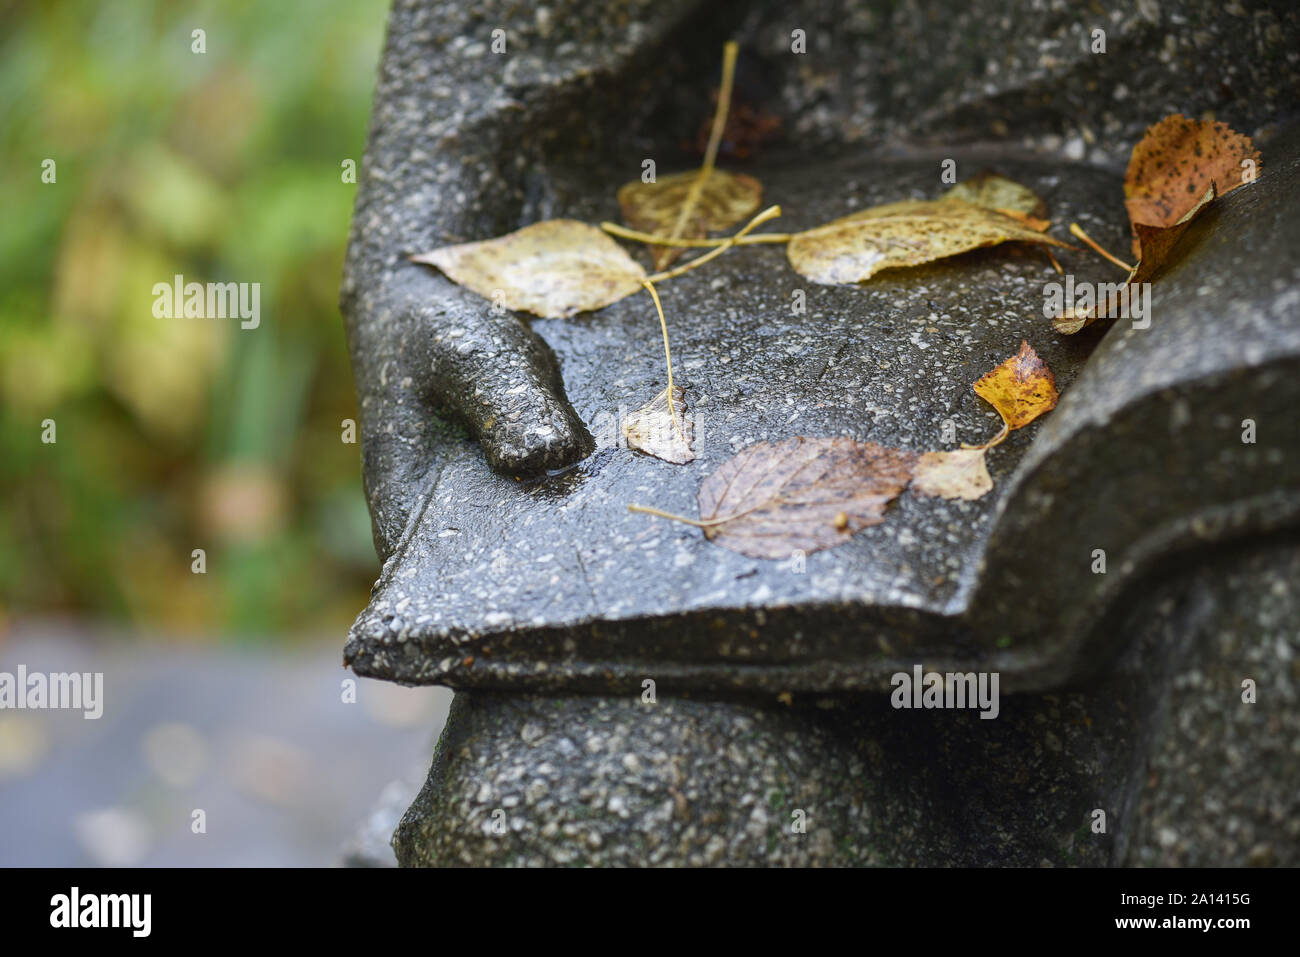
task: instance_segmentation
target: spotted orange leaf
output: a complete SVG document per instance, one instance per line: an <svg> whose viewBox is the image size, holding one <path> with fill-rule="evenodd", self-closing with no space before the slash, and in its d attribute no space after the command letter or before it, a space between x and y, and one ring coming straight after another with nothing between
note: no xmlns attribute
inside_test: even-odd
<svg viewBox="0 0 1300 957"><path fill-rule="evenodd" d="M1170 227L1184 220L1188 212L1198 205L1211 186L1218 197L1254 180L1259 168L1259 155L1250 138L1233 130L1223 123L1194 120L1180 114L1172 114L1150 128L1132 152L1125 180L1125 204L1134 227L1133 254L1142 256L1136 225Z"/></svg>

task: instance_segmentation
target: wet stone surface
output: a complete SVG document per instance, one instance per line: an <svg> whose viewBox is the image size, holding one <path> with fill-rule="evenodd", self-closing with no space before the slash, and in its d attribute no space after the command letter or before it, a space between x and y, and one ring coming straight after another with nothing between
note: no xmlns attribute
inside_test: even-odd
<svg viewBox="0 0 1300 957"><path fill-rule="evenodd" d="M1129 637L1125 650L1105 676L1053 694L1006 696L995 721L967 712L894 710L884 694L837 700L798 695L790 705L620 697L540 697L473 692L459 693L427 783L393 837L398 859L404 866L511 865L998 866L1295 866L1300 802L1296 616L1300 614L1300 549L1292 540L1223 553L1209 564L1167 567L1145 591L1133 595L1114 624ZM1250 676L1257 682L1257 702L1243 703L1241 682Z"/></svg>
<svg viewBox="0 0 1300 957"><path fill-rule="evenodd" d="M1089 53L1093 14L1028 0L1010 5L613 3L596 16L582 3L561 2L536 11L399 0L391 20L341 294L362 409L364 472L384 572L345 652L357 672L409 682L591 690L635 687L648 669L684 688L788 690L877 687L904 660L1002 667L1011 687L1050 688L1080 671L1084 638L1116 586L1162 552L1199 539L1206 511L1214 511L1210 538L1246 534L1260 524L1256 499L1288 482L1264 449L1224 441L1243 404L1281 435L1297 344L1287 317L1293 283L1295 142L1269 153L1267 139L1297 100L1296 12L1284 3L1229 10L1206 4L1160 2L1106 14L1107 53ZM1054 278L1040 249L1001 247L847 288L817 287L791 272L779 248L740 249L662 289L682 384L698 414L698 460L683 469L614 448L620 410L636 409L665 386L657 324L645 295L572 320L523 322L405 257L443 244L496 236L549 217L617 218L614 191L654 156L665 174L699 161L679 145L696 135L724 37L742 41L739 94L781 117L785 134L744 167L787 212L771 229L807 227L869 204L940 194L940 159L955 158L963 178L991 165L1042 190L1058 223L1077 220L1109 247L1127 245L1119 179L1124 158L1144 127L1171 109L1228 120L1265 146L1265 179L1222 200L1183 241L1189 252L1156 291L1161 334L1096 328L1070 340L1056 336L1042 314L1043 284ZM744 444L793 435L845 435L921 451L987 438L998 422L969 384L1016 349L1026 337L1056 373L1062 406L990 454L995 491L973 504L902 496L885 523L796 566L747 559L706 543L697 531L625 512L632 501L691 514L698 481ZM1172 492L1135 480L1124 494L1155 509L1148 529L1134 507L1078 518L1065 492L1120 477L1161 475L1162 463L1189 479ZM1099 537L1124 571L1102 583L1081 572ZM1120 278L1092 254L1061 255L1078 281ZM1216 425L1177 436L1171 424L1200 416ZM508 56L491 54L492 29L507 29ZM788 52L793 29L806 31L809 53ZM807 293L805 314L789 311L796 288Z"/></svg>
<svg viewBox="0 0 1300 957"><path fill-rule="evenodd" d="M1270 178L1226 197L1187 235L1187 251L1155 287L1152 329L1100 324L1075 337L1059 337L1042 314L1045 285L1058 279L1040 249L1007 244L916 269L893 271L855 287L818 286L792 272L780 247L743 247L662 286L678 375L696 413L697 461L678 467L617 446L620 418L664 387L659 329L647 295L575 319L533 321L561 363L571 401L599 444L596 452L562 474L523 480L491 470L474 442L450 429L439 444L414 519L353 633L347 652L358 671L406 681L495 686L635 688L647 673L685 687L796 690L877 687L902 664L918 660L995 665L1024 687L1048 687L1087 665L1076 648L1125 576L1180 542L1214 536L1191 527L1213 509L1221 538L1243 533L1261 518L1253 496L1286 489L1287 371L1300 348L1289 299L1294 266L1279 263L1274 244L1297 231L1288 191L1297 174L1289 137L1266 155ZM848 436L921 452L980 440L997 432L997 414L971 392L971 382L1015 351L1024 337L1054 370L1062 405L989 453L994 490L974 503L902 495L884 521L840 547L787 561L753 560L711 544L696 529L626 511L633 502L693 516L701 478L748 444L799 435ZM762 169L768 200L782 202L790 229L806 227L875 203L937 195L939 164L931 159L901 161L849 155L810 167L804 161ZM976 154L969 166L991 165L1041 191L1056 221L1079 221L1103 244L1123 249L1126 227L1117 179L1097 169ZM565 191L556 212L596 221L612 214L609 188ZM1061 265L1079 281L1112 281L1115 271L1091 254L1061 250ZM1117 510L1111 498L1068 494L1100 483L1131 486L1122 497L1143 507ZM1094 547L1109 548L1120 573L1105 579L1088 569ZM1268 439L1250 446L1239 441L1244 408ZM1281 521L1295 509L1288 498L1265 516ZM805 293L806 314L790 311L796 289ZM1072 627L1043 631L1052 618Z"/></svg>
<svg viewBox="0 0 1300 957"><path fill-rule="evenodd" d="M1144 2L1115 11L1050 2L716 3L626 0L601 7L561 0L542 9L399 0L392 15L342 293L362 412L364 471L383 573L345 651L357 673L461 688L427 783L399 825L393 843L402 864L1295 864L1295 593L1300 464L1294 453L1300 298L1300 138L1289 122L1300 99L1299 13L1291 3ZM1107 248L1128 249L1121 183L1126 156L1146 126L1170 112L1215 117L1254 137L1265 154L1262 180L1217 202L1190 228L1153 292L1150 328L1115 323L1062 339L1042 314L1045 283L1057 279L1040 249L1003 246L846 288L816 286L793 273L779 247L739 249L662 288L680 385L696 413L697 461L681 468L618 448L619 419L665 387L657 319L643 294L576 319L523 322L405 257L446 244L495 237L546 218L618 219L614 191L654 157L661 175L688 168L724 38L741 41L737 96L780 117L785 135L729 168L757 176L786 214L767 230L806 228L871 204L939 196L941 159L955 158L961 179L990 166L1041 191L1057 225L1078 221ZM995 490L974 503L900 497L884 523L803 562L751 560L706 542L697 530L626 512L633 502L693 515L699 481L743 446L795 435L844 435L921 452L990 437L999 419L969 388L1024 340L1048 362L1064 395L1058 408L989 454ZM891 709L888 676L921 663L932 671L999 671L1000 716ZM1078 282L1122 278L1091 253L1059 254ZM1260 704L1241 703L1240 679L1257 675ZM507 29L509 56L489 55L495 28ZM789 52L793 30L806 31L807 54ZM1106 30L1106 54L1089 52L1096 27ZM649 678L658 703L639 698Z"/></svg>
<svg viewBox="0 0 1300 957"><path fill-rule="evenodd" d="M1164 650L1164 664L1148 668L1145 694L1154 710L1141 748L1146 760L1136 770L1129 816L1134 825L1123 849L1123 863L1148 866L1298 866L1300 859L1300 635L1300 549L1280 542L1243 558L1228 556L1154 592L1135 611L1127 625L1146 642Z"/></svg>
<svg viewBox="0 0 1300 957"><path fill-rule="evenodd" d="M780 246L736 249L694 272L661 284L673 344L676 378L694 408L697 461L683 468L618 447L621 418L663 389L665 380L660 332L648 294L572 319L531 322L559 357L571 402L599 445L595 453L564 474L525 482L491 471L474 443L450 433L439 452L421 514L358 633L387 635L391 661L419 656L427 636L446 635L469 657L493 641L456 642L512 627L592 625L740 605L763 609L792 604L852 604L943 612L955 603L972 558L1033 430L1019 431L988 456L996 489L979 502L902 497L884 524L866 530L842 547L786 562L749 559L706 542L698 530L627 511L633 502L694 516L696 490L703 477L747 445L795 436L847 436L920 452L990 438L1001 424L995 412L972 393L971 382L1031 340L1066 391L1097 337L1060 338L1042 316L1043 284L1057 277L1041 249L1007 244L926 267L884 274L863 287L820 287L792 271ZM869 205L942 193L937 159L903 163L851 155L812 167L802 160L759 169L768 202L782 203L781 228L806 228ZM1083 222L1107 243L1123 245L1123 207L1095 199L1120 193L1115 178L1097 170L1000 160L996 167L1042 191L1055 217ZM798 636L782 635L778 646L741 634L712 641L716 653L737 660L800 657ZM567 196L554 212L592 221L612 217L616 177ZM1062 265L1080 277L1113 278L1093 255L1060 250ZM804 295L806 313L791 312L796 292ZM671 660L672 640L654 653Z"/></svg>

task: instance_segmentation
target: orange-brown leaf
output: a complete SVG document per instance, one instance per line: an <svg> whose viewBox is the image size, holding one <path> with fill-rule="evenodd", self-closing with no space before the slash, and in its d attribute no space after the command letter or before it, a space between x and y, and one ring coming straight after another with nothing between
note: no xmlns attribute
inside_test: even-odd
<svg viewBox="0 0 1300 957"><path fill-rule="evenodd" d="M1210 187L1219 197L1249 182L1258 168L1259 155L1250 138L1234 131L1223 123L1193 120L1180 114L1172 114L1149 128L1132 153L1125 180L1125 202L1132 223L1161 227L1173 226L1198 204ZM1140 256L1140 243L1135 229L1133 244L1134 256Z"/></svg>
<svg viewBox="0 0 1300 957"><path fill-rule="evenodd" d="M1076 333L1099 319L1116 317L1120 314L1127 298L1131 296L1137 284L1149 282L1169 257L1178 241L1193 220L1215 197L1215 187L1211 184L1197 203L1183 214L1180 220L1170 226L1156 226L1139 223L1133 224L1135 246L1138 260L1124 283L1090 308L1081 310L1072 308L1052 320L1056 331L1067 335Z"/></svg>

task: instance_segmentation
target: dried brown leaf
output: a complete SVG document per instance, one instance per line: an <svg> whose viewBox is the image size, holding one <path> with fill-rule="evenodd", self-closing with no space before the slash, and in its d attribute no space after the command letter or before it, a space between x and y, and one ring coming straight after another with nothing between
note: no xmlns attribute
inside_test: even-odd
<svg viewBox="0 0 1300 957"><path fill-rule="evenodd" d="M624 221L634 229L657 236L687 239L703 238L710 231L725 230L743 221L758 209L762 194L762 183L750 176L713 169L701 187L696 200L677 235L673 236L681 211L701 170L697 169L664 177L650 184L636 180L626 183L619 189L618 198ZM662 271L685 250L667 246L652 246L655 268Z"/></svg>
<svg viewBox="0 0 1300 957"><path fill-rule="evenodd" d="M1185 212L1179 221L1169 226L1154 226L1141 223L1133 223L1135 246L1137 250L1138 261L1122 284L1116 284L1116 289L1108 292L1104 302L1098 302L1085 309L1071 307L1053 320L1054 330L1065 335L1075 334L1100 319L1117 317L1137 284L1148 282L1165 263L1178 241L1192 221L1215 197L1215 187L1211 184L1198 202Z"/></svg>
<svg viewBox="0 0 1300 957"><path fill-rule="evenodd" d="M1185 220L1187 213L1201 204L1202 198L1212 187L1216 196L1221 196L1253 180L1259 165L1259 155L1250 138L1234 131L1223 123L1193 120L1180 114L1172 114L1149 128L1132 152L1125 180L1125 203L1134 228L1133 251L1135 256L1142 257L1141 243L1135 226L1171 227Z"/></svg>
<svg viewBox="0 0 1300 957"><path fill-rule="evenodd" d="M904 201L860 211L817 228L793 235L786 248L792 267L803 276L823 284L857 283L884 269L916 265L1011 240L1069 247L1065 244L1002 213L957 198L925 201Z"/></svg>
<svg viewBox="0 0 1300 957"><path fill-rule="evenodd" d="M974 500L980 498L994 487L986 465L986 449L960 449L959 450L927 452L918 457L911 486L912 491L920 495L954 499Z"/></svg>
<svg viewBox="0 0 1300 957"><path fill-rule="evenodd" d="M668 390L664 390L644 406L628 415L623 426L623 433L628 447L674 464L685 464L696 459L693 451L694 435L693 421L688 413L682 389L674 387L673 393L676 421L670 413L667 400Z"/></svg>
<svg viewBox="0 0 1300 957"><path fill-rule="evenodd" d="M751 446L724 463L701 484L698 495L701 522L706 522L705 536L736 552L755 558L786 558L796 550L810 552L844 543L860 529L883 522L885 507L907 486L916 454L844 438L795 438L776 443L765 442Z"/></svg>
<svg viewBox="0 0 1300 957"><path fill-rule="evenodd" d="M620 245L598 228L574 220L560 219L536 223L496 239L455 245L412 257L412 261L436 266L455 282L509 309L526 311L542 317L560 318L604 307L639 290L647 274Z"/></svg>

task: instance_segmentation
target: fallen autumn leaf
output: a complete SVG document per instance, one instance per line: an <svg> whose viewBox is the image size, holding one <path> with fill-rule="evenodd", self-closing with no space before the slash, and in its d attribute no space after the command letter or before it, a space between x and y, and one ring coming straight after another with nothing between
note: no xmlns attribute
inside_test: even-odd
<svg viewBox="0 0 1300 957"><path fill-rule="evenodd" d="M436 266L453 281L509 309L525 311L547 318L563 318L581 312L599 309L638 291L648 274L618 243L596 227L575 220L561 219L537 223L495 239L449 246L410 258L415 262Z"/></svg>
<svg viewBox="0 0 1300 957"><path fill-rule="evenodd" d="M822 226L792 235L786 250L792 267L803 276L823 284L847 284L864 280L884 269L916 265L1008 241L1020 241L1065 247L1069 246L1001 212L958 199L897 202L860 211Z"/></svg>
<svg viewBox="0 0 1300 957"><path fill-rule="evenodd" d="M1004 421L1003 428L991 441L972 449L985 449L999 444L1011 430L1019 429L1056 406L1059 396L1052 372L1027 342L1022 340L1021 350L973 383L973 390L992 405Z"/></svg>
<svg viewBox="0 0 1300 957"><path fill-rule="evenodd" d="M994 487L986 466L986 451L982 449L958 449L960 450L927 452L918 456L910 489L919 495L952 499L974 500L980 498Z"/></svg>
<svg viewBox="0 0 1300 957"><path fill-rule="evenodd" d="M1168 226L1154 226L1141 223L1133 223L1134 239L1139 258L1124 281L1107 293L1105 299L1084 307L1070 307L1052 320L1056 332L1068 335L1075 334L1100 319L1117 317L1132 294L1131 290L1139 284L1150 281L1164 263L1191 222L1215 197L1214 186L1210 185L1198 203L1189 209L1178 222Z"/></svg>
<svg viewBox="0 0 1300 957"><path fill-rule="evenodd" d="M703 481L697 494L701 521L708 538L729 549L754 558L785 559L795 550L809 552L842 544L860 529L883 522L885 506L907 487L915 454L846 438L795 438L776 443L764 442L749 447L727 461Z"/></svg>
<svg viewBox="0 0 1300 957"><path fill-rule="evenodd" d="M1034 220L1046 220L1048 211L1045 201L1030 189L1022 184L985 169L975 176L956 185L940 198L944 200L960 200L990 209L1015 212Z"/></svg>
<svg viewBox="0 0 1300 957"><path fill-rule="evenodd" d="M1212 187L1214 196L1222 196L1254 179L1259 163L1259 155L1250 138L1238 133L1223 123L1193 120L1180 114L1172 114L1149 128L1132 152L1125 179L1125 204L1134 227L1133 254L1140 258L1142 254L1140 239L1135 230L1138 224L1156 227L1169 227L1185 221L1189 212L1203 203L1203 198Z"/></svg>
<svg viewBox="0 0 1300 957"><path fill-rule="evenodd" d="M631 227L649 234L673 238L691 239L704 237L708 232L727 229L743 221L758 209L762 194L761 184L754 177L712 169L698 188L696 197L678 230L677 223L701 170L695 170L659 178L656 182L646 183L636 180L627 183L618 190L618 200L625 222ZM652 246L655 268L664 269L684 250L667 246Z"/></svg>
<svg viewBox="0 0 1300 957"><path fill-rule="evenodd" d="M628 447L674 464L685 464L695 460L693 420L688 416L683 390L675 387L673 394L675 410L669 411L668 390L664 390L643 407L629 414L623 425L623 434Z"/></svg>

